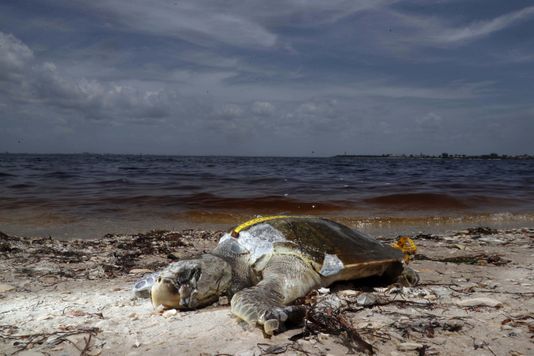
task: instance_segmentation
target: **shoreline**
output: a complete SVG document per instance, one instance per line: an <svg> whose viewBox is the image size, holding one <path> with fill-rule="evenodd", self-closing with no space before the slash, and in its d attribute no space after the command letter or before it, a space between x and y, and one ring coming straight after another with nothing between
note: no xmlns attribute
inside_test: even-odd
<svg viewBox="0 0 534 356"><path fill-rule="evenodd" d="M0 231L11 235L34 236L50 236L55 239L65 240L86 239L90 240L99 239L108 234L126 235L155 230L170 230L177 231L190 229L215 231L220 230L225 231L245 221L261 216L280 215L278 212L265 212L259 215L248 211L216 210L212 211L190 211L165 215L155 213L142 215L126 214L114 214L107 216L85 216L79 215L71 216L51 211L26 213L4 211L0 220ZM290 214L285 212L281 215L302 215L318 216L334 220L343 224L371 235L395 236L400 234L435 233L445 233L452 230L461 230L476 226L485 226L497 229L507 229L519 226L523 227L534 228L534 213L479 213L471 214L465 213L433 215L429 213L423 214L381 214L371 216L354 214L353 212L330 214L324 214L295 212Z"/></svg>
<svg viewBox="0 0 534 356"><path fill-rule="evenodd" d="M249 327L231 316L226 301L198 311L156 313L148 300L134 298L131 291L132 284L145 273L156 270L177 259L212 250L222 232L198 230L189 230L128 235L110 235L98 240L80 240L62 241L49 238L29 238L1 235L0 254L0 352L7 354L24 351L58 354L84 353L91 354L159 354L168 352L181 354L220 353L257 355L278 350L287 353L302 351L312 354L345 354L350 347L362 347L347 339L348 333L356 333L378 354L436 355L441 354L458 355L470 350L489 355L524 355L532 353L534 328L534 228L521 228L502 230L474 228L442 234L422 233L414 236L419 251L411 265L421 275L421 284L413 288L368 288L351 283L335 286L321 294L309 295L307 303L334 305L340 319L348 322L349 328L335 336L335 331L307 321L308 331L315 330L317 335L301 336L303 328L298 327L266 340L259 329ZM392 237L380 237L387 243Z"/></svg>

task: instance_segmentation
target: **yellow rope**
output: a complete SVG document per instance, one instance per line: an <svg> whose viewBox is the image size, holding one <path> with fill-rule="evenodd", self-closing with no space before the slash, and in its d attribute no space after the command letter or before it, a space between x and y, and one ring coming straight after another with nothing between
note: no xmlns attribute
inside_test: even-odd
<svg viewBox="0 0 534 356"><path fill-rule="evenodd" d="M417 247L412 239L406 236L400 236L395 243L392 243L391 246L397 249L398 249L404 253L404 260L407 265L413 258L417 250Z"/></svg>
<svg viewBox="0 0 534 356"><path fill-rule="evenodd" d="M255 218L244 223L240 225L233 229L232 234L232 236L237 237L240 231L244 230L254 225L264 222L272 220L286 218L293 217L295 216L289 216L278 215L274 216L267 216Z"/></svg>

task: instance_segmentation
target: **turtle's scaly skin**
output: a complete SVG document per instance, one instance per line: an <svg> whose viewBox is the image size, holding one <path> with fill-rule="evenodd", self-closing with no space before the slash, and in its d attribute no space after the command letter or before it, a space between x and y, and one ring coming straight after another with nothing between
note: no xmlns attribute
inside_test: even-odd
<svg viewBox="0 0 534 356"><path fill-rule="evenodd" d="M153 303L176 308L197 308L211 303L218 295L225 294L231 297L231 312L248 323L261 325L268 335L282 329L284 321L302 318L304 314L303 306L287 306L296 299L321 286L327 286L336 281L357 279L372 276L386 276L391 279L397 277L404 269L402 252L354 230L329 220L310 217L278 217L262 218L243 224L221 238L219 245L212 253L195 259L176 262L163 271L151 290Z"/></svg>
<svg viewBox="0 0 534 356"><path fill-rule="evenodd" d="M321 282L320 276L304 262L296 256L286 255L274 255L263 271L263 279L256 285L238 292L233 297L231 301L231 312L248 323L263 325L266 334L271 335L280 328L281 324L287 320L292 318L294 313L304 315L298 307L292 306L284 307L288 304L312 290L320 286Z"/></svg>

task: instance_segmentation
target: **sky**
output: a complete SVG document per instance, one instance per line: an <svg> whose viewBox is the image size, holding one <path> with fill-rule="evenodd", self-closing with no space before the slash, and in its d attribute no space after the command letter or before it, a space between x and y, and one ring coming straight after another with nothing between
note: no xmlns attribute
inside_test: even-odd
<svg viewBox="0 0 534 356"><path fill-rule="evenodd" d="M534 2L514 0L284 0L209 0L59 0L49 1L4 0L0 2L0 152L67 153L131 153L135 154L325 156L340 154L416 154L465 153L534 154Z"/></svg>

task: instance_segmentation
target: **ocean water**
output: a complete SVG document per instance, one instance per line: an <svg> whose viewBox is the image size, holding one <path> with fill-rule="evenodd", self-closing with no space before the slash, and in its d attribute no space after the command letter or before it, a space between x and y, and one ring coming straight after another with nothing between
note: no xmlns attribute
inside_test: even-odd
<svg viewBox="0 0 534 356"><path fill-rule="evenodd" d="M327 158L233 157L196 157L129 155L35 155L1 154L0 159L0 232L24 235L49 235L60 238L97 238L106 233L133 233L151 229L212 228L225 229L250 217L271 214L320 215L335 219L357 228L375 233L398 233L476 225L509 226L532 226L534 222L534 160L484 160L414 159L335 157Z"/></svg>

